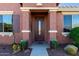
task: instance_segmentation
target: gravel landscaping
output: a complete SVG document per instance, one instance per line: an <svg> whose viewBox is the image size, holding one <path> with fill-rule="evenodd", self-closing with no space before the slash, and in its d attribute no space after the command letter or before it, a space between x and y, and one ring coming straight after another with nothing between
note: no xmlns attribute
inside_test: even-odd
<svg viewBox="0 0 79 59"><path fill-rule="evenodd" d="M21 51L15 54L13 54L12 50L10 45L0 45L0 56L30 56L32 51L32 48L28 48L27 50ZM64 49L65 46L64 45L60 46L59 48L53 49L47 48L48 56L72 56L68 54L64 51ZM78 52L76 56L79 56L79 49ZM33 47L36 48L38 47ZM40 48L40 47L39 46L39 48ZM36 53L36 52L35 51L35 53Z"/></svg>
<svg viewBox="0 0 79 59"><path fill-rule="evenodd" d="M30 48L26 49L28 50L21 51L17 53L13 54L12 50L10 45L0 45L0 56L30 56L32 49Z"/></svg>
<svg viewBox="0 0 79 59"><path fill-rule="evenodd" d="M67 52L64 52L64 50L60 48L56 49L53 49L47 48L48 55L51 56L69 56L65 53Z"/></svg>
<svg viewBox="0 0 79 59"><path fill-rule="evenodd" d="M72 56L70 55L64 51L64 47L67 46L63 44L62 46L61 44L59 48L53 49L47 48L48 55L51 56ZM79 49L78 52L76 56L79 56Z"/></svg>

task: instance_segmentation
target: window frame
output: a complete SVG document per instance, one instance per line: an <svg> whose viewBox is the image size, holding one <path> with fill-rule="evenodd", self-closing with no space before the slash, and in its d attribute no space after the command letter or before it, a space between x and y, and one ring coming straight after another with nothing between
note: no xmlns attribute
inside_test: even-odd
<svg viewBox="0 0 79 59"><path fill-rule="evenodd" d="M4 34L8 33L12 33L13 31L13 15L11 14L0 14L2 17L2 19L3 23L2 21L3 28L2 32L0 32L1 33L5 33ZM12 25L12 31L10 32L5 32L4 24L3 17L5 15L11 15L11 19Z"/></svg>
<svg viewBox="0 0 79 59"><path fill-rule="evenodd" d="M72 19L73 19L71 14L71 28L72 28ZM64 29L65 27L63 26L63 31L64 33L69 33L69 32L64 32ZM64 21L63 21L63 25L64 25ZM65 16L65 15L64 15ZM64 19L63 20L64 20Z"/></svg>
<svg viewBox="0 0 79 59"><path fill-rule="evenodd" d="M70 32L64 32L63 30L62 34L63 35L66 37L69 33ZM75 15L79 15L79 14L65 14L67 15L71 15L72 19L71 18L72 21L73 22L73 17ZM74 28L73 25L73 23L72 24L72 26L70 27ZM64 27L63 25L63 29L64 29ZM64 24L64 20L63 23ZM64 16L65 16L65 15L64 14Z"/></svg>

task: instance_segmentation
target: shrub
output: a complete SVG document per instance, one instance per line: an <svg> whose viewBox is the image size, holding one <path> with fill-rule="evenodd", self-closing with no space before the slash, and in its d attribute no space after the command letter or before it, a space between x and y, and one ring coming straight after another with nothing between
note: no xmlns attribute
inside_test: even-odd
<svg viewBox="0 0 79 59"><path fill-rule="evenodd" d="M79 27L75 27L77 28L74 28L70 31L69 36L74 42L74 43L78 48L79 46Z"/></svg>
<svg viewBox="0 0 79 59"><path fill-rule="evenodd" d="M15 51L17 50L17 45L18 44L14 43L12 45L12 50Z"/></svg>
<svg viewBox="0 0 79 59"><path fill-rule="evenodd" d="M20 44L13 43L12 46L13 54L17 53L17 52L21 51L21 47Z"/></svg>
<svg viewBox="0 0 79 59"><path fill-rule="evenodd" d="M21 45L19 43L17 46L17 50L20 51L21 51Z"/></svg>
<svg viewBox="0 0 79 59"><path fill-rule="evenodd" d="M24 50L28 48L28 41L24 40L21 40L20 43L22 50Z"/></svg>
<svg viewBox="0 0 79 59"><path fill-rule="evenodd" d="M64 49L68 54L72 55L76 55L78 50L78 48L76 46L72 45L67 45Z"/></svg>
<svg viewBox="0 0 79 59"><path fill-rule="evenodd" d="M50 48L55 48L53 49L58 48L58 43L56 39L54 37L50 42Z"/></svg>

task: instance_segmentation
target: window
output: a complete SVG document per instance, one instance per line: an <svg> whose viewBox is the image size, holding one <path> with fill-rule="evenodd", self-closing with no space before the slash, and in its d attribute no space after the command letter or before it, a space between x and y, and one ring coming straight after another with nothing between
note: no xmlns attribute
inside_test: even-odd
<svg viewBox="0 0 79 59"><path fill-rule="evenodd" d="M3 30L3 20L1 19L3 19L1 14L0 17L0 32L4 31Z"/></svg>
<svg viewBox="0 0 79 59"><path fill-rule="evenodd" d="M62 31L66 32L70 32L71 29L75 27L79 27L79 15L75 14L77 15L64 15L64 30Z"/></svg>
<svg viewBox="0 0 79 59"><path fill-rule="evenodd" d="M72 15L72 28L77 27L79 27L79 15Z"/></svg>
<svg viewBox="0 0 79 59"><path fill-rule="evenodd" d="M70 32L70 31L72 27L72 15L64 15L64 32Z"/></svg>
<svg viewBox="0 0 79 59"><path fill-rule="evenodd" d="M0 15L0 32L12 32L12 15Z"/></svg>

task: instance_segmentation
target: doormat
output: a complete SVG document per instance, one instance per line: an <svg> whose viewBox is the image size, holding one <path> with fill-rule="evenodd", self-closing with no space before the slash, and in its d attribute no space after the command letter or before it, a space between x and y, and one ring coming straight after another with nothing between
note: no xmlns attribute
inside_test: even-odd
<svg viewBox="0 0 79 59"><path fill-rule="evenodd" d="M39 41L38 44L43 44L43 42L41 41Z"/></svg>

